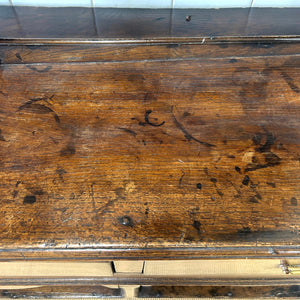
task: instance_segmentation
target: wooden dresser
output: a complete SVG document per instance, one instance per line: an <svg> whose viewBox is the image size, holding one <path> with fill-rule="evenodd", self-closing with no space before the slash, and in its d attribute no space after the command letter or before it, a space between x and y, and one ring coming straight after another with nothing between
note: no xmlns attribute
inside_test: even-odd
<svg viewBox="0 0 300 300"><path fill-rule="evenodd" d="M108 9L0 7L0 200L0 298L93 297L184 297L269 298L284 297L296 299L300 297L300 59L300 9L144 10Z"/></svg>

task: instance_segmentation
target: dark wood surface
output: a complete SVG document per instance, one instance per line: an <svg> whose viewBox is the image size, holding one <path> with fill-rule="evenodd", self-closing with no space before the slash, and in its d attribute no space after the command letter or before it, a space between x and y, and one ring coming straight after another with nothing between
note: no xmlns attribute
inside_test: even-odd
<svg viewBox="0 0 300 300"><path fill-rule="evenodd" d="M213 298L223 297L227 299L248 299L246 298L256 299L265 298L263 299L284 298L290 298L295 299L300 297L300 289L299 285L292 285L290 286L272 286L264 287L250 286L246 287L226 286L191 286L187 287L173 286L141 286L139 290L139 297L142 298Z"/></svg>
<svg viewBox="0 0 300 300"><path fill-rule="evenodd" d="M183 286L187 287L194 286L236 286L240 287L257 286L263 287L274 286L288 286L299 285L300 281L298 276L279 278L281 279L259 278L252 279L246 278L226 278L222 279L210 278L201 278L197 276L170 276L172 275L164 276L148 276L141 274L136 274L132 275L129 273L124 273L118 276L107 276L85 277L28 277L24 278L20 277L18 278L12 277L0 278L0 282L1 286L30 286L28 287L37 286L45 286L49 287L64 286L68 287L83 286L113 286L117 285L124 286L134 285L149 286Z"/></svg>
<svg viewBox="0 0 300 300"><path fill-rule="evenodd" d="M1 46L0 84L1 178L0 245L2 258L97 257L168 257L233 256L248 253L255 256L291 256L299 254L299 166L300 160L299 137L299 43L265 43L239 43L235 49L232 44L198 45L165 44L153 45L81 45L59 46L41 45Z"/></svg>
<svg viewBox="0 0 300 300"><path fill-rule="evenodd" d="M85 40L96 39L132 39L187 38L201 38L206 37L210 39L225 37L247 37L268 36L299 37L300 31L299 14L300 8L248 8L214 9L147 9L75 8L16 7L3 6L0 9L0 38L5 39L35 38L40 39L81 39Z"/></svg>
<svg viewBox="0 0 300 300"><path fill-rule="evenodd" d="M246 41L233 43L229 41L218 42L214 44L205 42L204 44L198 45L180 42L176 43L172 42L150 43L145 43L133 45L123 44L82 44L63 45L43 44L44 45L26 43L26 45L22 45L0 44L0 57L2 64L34 64L45 63L108 62L112 62L116 63L120 62L152 60L174 60L185 59L190 60L195 59L204 60L208 58L222 59L226 60L251 57L279 57L283 56L288 57L297 56L299 53L299 43L285 43L269 40L260 39L257 41Z"/></svg>
<svg viewBox="0 0 300 300"><path fill-rule="evenodd" d="M142 286L139 288L138 295L139 298L205 298L218 297L224 297L232 299L241 298L243 299L248 298L254 299L263 298L291 298L295 299L300 297L300 290L299 285L295 285L287 286L284 285L280 286L270 286L266 287L260 286L247 286L243 287L237 286L190 286L186 287L180 286ZM88 286L52 286L50 287L43 287L26 289L0 290L0 298L10 298L14 299L18 298L27 299L63 298L70 297L76 298L80 297L107 298L118 298L122 297L122 290L104 287Z"/></svg>
<svg viewBox="0 0 300 300"><path fill-rule="evenodd" d="M52 299L69 298L73 299L84 298L122 298L123 294L121 288L110 288L102 286L49 286L47 287L40 287L24 289L10 289L6 290L4 289L0 290L0 298L9 299L16 299L20 298L25 299Z"/></svg>

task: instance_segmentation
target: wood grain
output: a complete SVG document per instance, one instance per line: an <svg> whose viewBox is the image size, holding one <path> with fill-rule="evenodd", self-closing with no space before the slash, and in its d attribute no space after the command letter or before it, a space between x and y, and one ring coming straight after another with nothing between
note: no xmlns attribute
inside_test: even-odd
<svg viewBox="0 0 300 300"><path fill-rule="evenodd" d="M6 278L0 278L0 284L2 287L7 286L10 288L14 285L19 286L24 286L32 287L33 285L38 286L45 286L49 287L60 286L70 287L81 286L92 286L92 287L101 285L108 286L135 286L139 285L154 286L228 286L265 286L263 287L272 286L288 286L299 285L300 281L299 278L292 278L288 276L284 278L277 279L261 278L252 279L240 278L237 279L233 278L219 279L211 278L207 279L194 276L147 276L135 274L136 275L132 275L128 274L121 274L118 276L108 276L86 277L70 277L66 278L58 277L48 277Z"/></svg>
<svg viewBox="0 0 300 300"><path fill-rule="evenodd" d="M142 298L192 298L209 298L224 297L234 299L238 298L241 299L245 299L249 298L254 299L265 298L263 299L283 298L281 297L294 299L300 296L300 290L298 285L293 285L291 286L276 286L260 287L250 286L246 287L224 286L200 286L202 287L196 286L183 287L177 286L154 286L150 287L144 286L140 287L139 292L139 297Z"/></svg>
<svg viewBox="0 0 300 300"><path fill-rule="evenodd" d="M227 286L190 286L186 287L180 286L140 286L138 294L138 298L178 298L182 297L187 298L195 297L197 298L220 297L228 297L232 299L241 298L267 298L269 299L275 297L295 298L300 296L298 285L286 286L280 286L258 287L247 286L249 287ZM52 287L42 287L30 289L0 290L0 298L15 298L35 299L77 297L89 297L98 298L121 297L122 293L121 289L114 289L101 286L100 287L90 286L56 286Z"/></svg>
<svg viewBox="0 0 300 300"><path fill-rule="evenodd" d="M136 60L124 57L122 61L58 62L45 62L33 63L15 62L6 58L0 67L1 190L2 208L0 213L1 239L0 244L2 251L17 249L111 249L180 248L193 250L202 247L299 247L299 241L299 110L299 57L291 54L240 57L238 51L233 53L238 58L218 57L200 59L201 46L183 48L178 56L171 59L160 58L150 59L145 44ZM299 49L299 44L292 44L295 52ZM211 49L220 49L219 45L210 45ZM42 53L44 45L34 50ZM130 51L134 52L136 46L132 45ZM276 43L271 50L276 52Z"/></svg>
<svg viewBox="0 0 300 300"><path fill-rule="evenodd" d="M192 59L200 59L204 60L208 58L236 59L245 57L270 56L274 57L279 56L290 56L299 54L299 43L282 43L274 40L268 40L260 39L256 41L231 42L233 41L215 42L204 41L206 42L198 45L181 42L150 43L137 44L133 46L130 43L126 44L87 44L58 45L45 43L42 47L39 43L29 45L27 41L25 45L0 44L0 58L3 64L63 63L84 62L112 62L151 60Z"/></svg>
<svg viewBox="0 0 300 300"><path fill-rule="evenodd" d="M66 299L67 298L71 299L78 298L122 298L122 290L118 288L110 288L102 286L56 286L54 287L42 287L32 288L28 289L0 290L0 298L9 299L14 299L18 298L27 299L37 299L62 298Z"/></svg>

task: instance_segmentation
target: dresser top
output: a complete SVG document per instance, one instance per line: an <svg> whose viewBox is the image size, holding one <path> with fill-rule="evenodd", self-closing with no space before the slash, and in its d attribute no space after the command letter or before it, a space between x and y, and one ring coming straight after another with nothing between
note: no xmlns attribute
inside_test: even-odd
<svg viewBox="0 0 300 300"><path fill-rule="evenodd" d="M0 45L0 170L1 174L0 247L0 259L45 258L132 258L157 258L246 256L299 255L300 178L299 127L300 99L299 42L224 42L191 44L186 42L74 44L36 44L22 40L22 44L8 43Z"/></svg>

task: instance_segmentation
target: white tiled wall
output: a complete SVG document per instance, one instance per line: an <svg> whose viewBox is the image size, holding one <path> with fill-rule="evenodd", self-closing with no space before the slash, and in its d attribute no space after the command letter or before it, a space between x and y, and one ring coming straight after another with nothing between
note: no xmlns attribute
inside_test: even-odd
<svg viewBox="0 0 300 300"><path fill-rule="evenodd" d="M66 7L66 6L81 7L105 7L128 8L171 8L172 6L175 8L213 8L236 7L248 7L252 5L254 7L300 7L300 0L252 0L242 0L0 0L0 5L4 5L27 6Z"/></svg>
<svg viewBox="0 0 300 300"><path fill-rule="evenodd" d="M234 7L247 7L251 6L251 0L173 0L174 2L174 8L215 8Z"/></svg>
<svg viewBox="0 0 300 300"><path fill-rule="evenodd" d="M253 2L253 6L256 7L299 7L300 5L300 0L254 0ZM300 19L300 16L299 17Z"/></svg>
<svg viewBox="0 0 300 300"><path fill-rule="evenodd" d="M172 6L172 0L120 0L93 0L95 8L96 7L105 7L126 8L130 8L128 7L137 8L171 8Z"/></svg>
<svg viewBox="0 0 300 300"><path fill-rule="evenodd" d="M35 6L54 7L65 7L63 6L72 7L90 7L92 4L92 0L11 0L12 4L16 6Z"/></svg>
<svg viewBox="0 0 300 300"><path fill-rule="evenodd" d="M9 0L0 0L0 5L10 5L10 4Z"/></svg>

